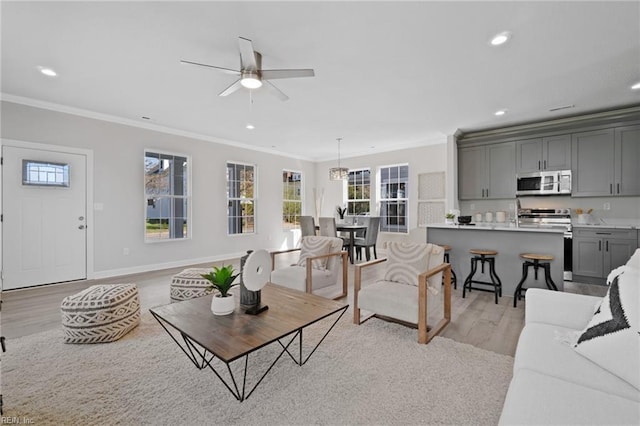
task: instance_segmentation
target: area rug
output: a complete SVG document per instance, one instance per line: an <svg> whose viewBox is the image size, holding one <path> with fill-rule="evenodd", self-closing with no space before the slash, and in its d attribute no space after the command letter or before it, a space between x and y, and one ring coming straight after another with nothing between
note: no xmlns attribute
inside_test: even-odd
<svg viewBox="0 0 640 426"><path fill-rule="evenodd" d="M373 318L359 326L352 324L348 311L305 365L300 368L284 355L247 401L238 402L210 370L197 370L149 313L144 312L140 326L119 341L107 344L77 345L63 344L61 330L45 332L9 341L8 350L2 357L2 391L6 416L19 418L38 425L169 424L272 425L345 424L409 425L416 424L497 424L511 376L513 358L480 349L438 336L427 345L417 344L417 330ZM276 357L277 344L262 349L250 357L248 382L255 382L259 376L251 376ZM305 341L310 342L321 337L329 323L320 323L305 333Z"/></svg>

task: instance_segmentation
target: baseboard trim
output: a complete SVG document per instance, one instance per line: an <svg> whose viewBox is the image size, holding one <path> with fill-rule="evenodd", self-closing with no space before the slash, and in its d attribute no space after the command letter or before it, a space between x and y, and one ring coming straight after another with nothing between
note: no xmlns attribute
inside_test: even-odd
<svg viewBox="0 0 640 426"><path fill-rule="evenodd" d="M246 252L240 252L200 258L186 259L170 262L154 264L142 265L134 267L107 270L94 272L93 279L102 279L148 272L180 267L212 262L217 262L232 259L239 258L246 254Z"/></svg>

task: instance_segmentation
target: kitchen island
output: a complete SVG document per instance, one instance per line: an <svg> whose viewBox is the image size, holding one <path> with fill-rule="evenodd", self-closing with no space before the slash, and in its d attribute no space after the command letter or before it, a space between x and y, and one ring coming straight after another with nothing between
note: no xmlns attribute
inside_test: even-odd
<svg viewBox="0 0 640 426"><path fill-rule="evenodd" d="M522 265L523 261L520 257L521 253L542 253L551 255L555 257L551 264L551 277L560 291L564 289L563 273L564 267L564 231L560 229L538 228L522 228L494 225L469 226L457 225L438 224L427 226L427 242L442 245L446 244L452 247L449 254L452 267L456 274L458 281L458 289L462 292L462 285L465 279L470 272L470 249L489 249L498 251L495 263L496 272L502 283L502 296L513 297L515 289L522 276ZM534 280L534 271L530 266L527 280L523 286L525 288L535 287L546 288L543 268L539 269L538 281ZM490 281L487 267L483 275L479 266L474 279L478 279Z"/></svg>

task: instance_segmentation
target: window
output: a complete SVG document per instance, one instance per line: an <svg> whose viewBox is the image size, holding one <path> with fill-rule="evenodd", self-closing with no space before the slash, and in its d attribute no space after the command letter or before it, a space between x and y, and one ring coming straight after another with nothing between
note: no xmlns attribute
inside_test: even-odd
<svg viewBox="0 0 640 426"><path fill-rule="evenodd" d="M387 232L395 232L404 233L408 232L408 219L407 215L408 197L408 165L397 165L397 166L380 167L380 218L381 216L380 230Z"/></svg>
<svg viewBox="0 0 640 426"><path fill-rule="evenodd" d="M227 177L228 221L228 234L247 234L255 232L255 167L251 165L235 163L227 163Z"/></svg>
<svg viewBox="0 0 640 426"><path fill-rule="evenodd" d="M284 170L283 173L283 229L287 230L299 228L300 224L300 217L302 210L302 175L300 172L288 171Z"/></svg>
<svg viewBox="0 0 640 426"><path fill-rule="evenodd" d="M48 162L43 162L32 160L22 160L22 171L23 185L43 186L62 187L69 187L69 165L67 164Z"/></svg>
<svg viewBox="0 0 640 426"><path fill-rule="evenodd" d="M188 238L188 209L189 205L188 182L188 157L154 152L145 152L144 170L145 174L145 196L146 202L145 235L146 241L154 241L171 240Z"/></svg>
<svg viewBox="0 0 640 426"><path fill-rule="evenodd" d="M347 214L350 215L370 214L370 169L362 169L360 170L350 170L348 177Z"/></svg>

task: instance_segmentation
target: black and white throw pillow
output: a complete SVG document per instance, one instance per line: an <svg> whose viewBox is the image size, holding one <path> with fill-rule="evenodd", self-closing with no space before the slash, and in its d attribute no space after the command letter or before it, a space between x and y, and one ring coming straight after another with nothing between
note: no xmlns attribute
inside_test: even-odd
<svg viewBox="0 0 640 426"><path fill-rule="evenodd" d="M574 349L583 356L626 381L640 390L640 273L637 269L626 268L612 282L607 293L592 319L580 335Z"/></svg>

